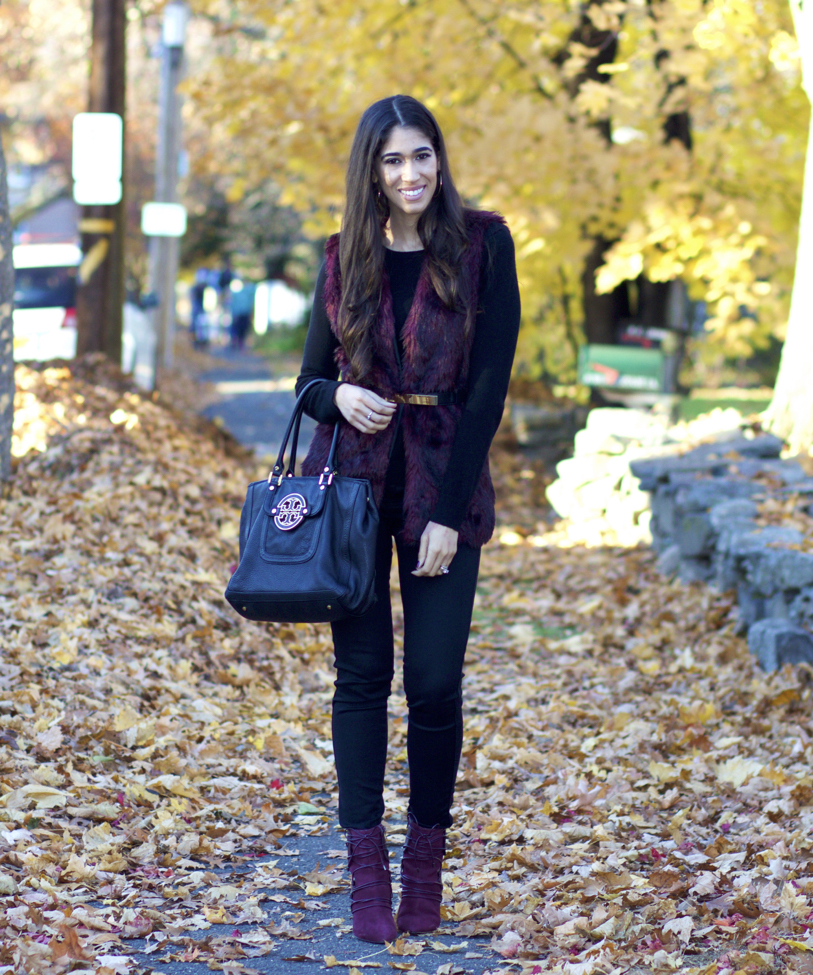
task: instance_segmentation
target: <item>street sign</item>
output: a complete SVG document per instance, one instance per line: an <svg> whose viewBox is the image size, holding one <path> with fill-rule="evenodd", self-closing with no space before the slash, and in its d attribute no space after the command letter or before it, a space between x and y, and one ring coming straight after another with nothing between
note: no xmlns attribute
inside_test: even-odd
<svg viewBox="0 0 813 975"><path fill-rule="evenodd" d="M121 116L115 113L85 112L75 116L73 122L72 174L74 181L74 200L81 205L113 205L118 203L122 196L122 162L123 128Z"/></svg>
<svg viewBox="0 0 813 975"><path fill-rule="evenodd" d="M185 207L180 204L160 202L147 202L142 209L141 229L146 236L173 237L180 237L185 234L187 226L187 215Z"/></svg>

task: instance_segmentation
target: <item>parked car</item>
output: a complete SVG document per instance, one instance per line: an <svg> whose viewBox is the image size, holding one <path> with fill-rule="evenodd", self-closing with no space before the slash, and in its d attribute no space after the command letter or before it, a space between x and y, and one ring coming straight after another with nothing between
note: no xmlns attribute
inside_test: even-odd
<svg viewBox="0 0 813 975"><path fill-rule="evenodd" d="M74 358L76 351L76 271L81 258L80 248L73 244L32 244L13 247L13 260L15 271L14 316L14 357L18 360L42 360L56 358Z"/></svg>
<svg viewBox="0 0 813 975"><path fill-rule="evenodd" d="M20 244L12 249L15 271L14 316L14 360L45 360L57 358L72 359L76 356L77 336L76 301L76 276L82 250L76 245L68 243ZM155 339L150 317L134 303L126 302L123 309L122 371L134 373L136 381L145 388L151 389L153 384Z"/></svg>

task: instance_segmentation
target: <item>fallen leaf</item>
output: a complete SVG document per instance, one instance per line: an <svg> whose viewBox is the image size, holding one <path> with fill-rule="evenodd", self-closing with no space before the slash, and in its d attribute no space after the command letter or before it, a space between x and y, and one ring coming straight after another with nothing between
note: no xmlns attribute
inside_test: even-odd
<svg viewBox="0 0 813 975"><path fill-rule="evenodd" d="M341 967L355 968L359 969L366 968L379 968L383 966L380 962L375 962L351 960L347 961L343 960L338 960L334 955L325 955L323 960L326 968Z"/></svg>

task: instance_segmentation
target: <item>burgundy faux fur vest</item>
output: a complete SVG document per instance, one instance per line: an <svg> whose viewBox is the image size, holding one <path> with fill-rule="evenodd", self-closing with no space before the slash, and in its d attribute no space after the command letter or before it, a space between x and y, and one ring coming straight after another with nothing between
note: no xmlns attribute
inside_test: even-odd
<svg viewBox="0 0 813 975"><path fill-rule="evenodd" d="M378 320L374 335L373 367L363 385L385 397L395 393L434 393L466 389L473 334L465 338L465 314L448 310L434 291L424 267L402 335L404 352L401 370L398 366L392 296L385 272ZM463 406L429 406L403 405L401 421L406 463L403 538L409 544L417 543L435 508ZM338 444L338 470L341 475L370 479L377 504L382 501L385 477L396 428L394 420L385 430L373 435L363 434L342 419ZM487 460L460 529L460 542L479 548L490 538L495 525L494 493ZM467 222L470 245L466 253L465 270L475 283L472 299L476 304L481 265L484 258L484 235L489 224L503 221L499 215L483 211L468 211ZM341 291L337 234L326 245L325 307L335 335ZM302 469L305 475L319 474L326 461L333 430L332 425L319 424ZM340 344L335 356L342 378L348 373L348 357Z"/></svg>

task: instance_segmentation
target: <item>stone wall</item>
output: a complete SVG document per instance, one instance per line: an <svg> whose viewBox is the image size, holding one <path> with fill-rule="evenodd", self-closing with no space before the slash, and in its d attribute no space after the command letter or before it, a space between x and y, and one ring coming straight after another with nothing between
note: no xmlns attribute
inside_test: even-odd
<svg viewBox="0 0 813 975"><path fill-rule="evenodd" d="M576 434L574 456L557 464L558 478L547 488L548 500L564 520L564 530L571 540L599 544L652 544L659 553L658 567L665 575L709 583L722 591L737 590L741 631L748 633L749 646L767 671L788 662L813 661L813 518L796 519L797 526L767 524L763 513L768 502L776 506L799 498L802 510L813 516L813 477L808 477L797 461L780 459L782 442L769 434L754 435L734 410L716 412L691 423L670 426L665 419L635 410L601 409L590 412L585 429Z"/></svg>
<svg viewBox="0 0 813 975"><path fill-rule="evenodd" d="M526 455L544 460L547 464L551 464L570 454L575 434L584 427L589 411L588 407L576 404L555 402L539 404L512 400L506 413L516 440Z"/></svg>
<svg viewBox="0 0 813 975"><path fill-rule="evenodd" d="M809 514L813 503L813 482L797 461L780 459L782 441L770 435L762 435L751 438L744 437L721 444L704 444L678 457L635 460L630 466L642 489L650 495L652 544L660 552L659 567L666 575L676 574L685 581L702 580L722 591L736 590L741 630L748 633L749 646L765 670L774 670L784 663L813 662L813 537L795 526L766 524L760 513L767 499L789 501L795 497Z"/></svg>
<svg viewBox="0 0 813 975"><path fill-rule="evenodd" d="M671 424L665 416L631 409L605 408L592 410L587 417L586 426L575 434L572 457L562 461L556 466L557 478L547 489L548 499L556 512L564 520L563 529L573 542L632 546L653 541L650 531L651 505L649 494L641 488L630 468L631 461L644 458L673 456L705 438L739 436L742 422L740 414L733 410L718 410L709 416L688 424Z"/></svg>

